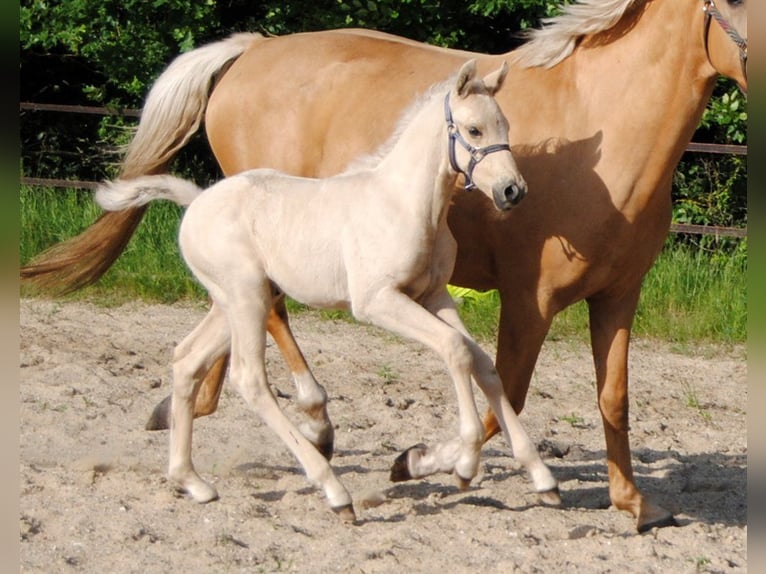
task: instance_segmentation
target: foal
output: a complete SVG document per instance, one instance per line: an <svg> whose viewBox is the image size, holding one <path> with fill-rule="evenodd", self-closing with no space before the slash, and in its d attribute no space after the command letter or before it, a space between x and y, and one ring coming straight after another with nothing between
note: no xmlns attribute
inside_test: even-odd
<svg viewBox="0 0 766 574"><path fill-rule="evenodd" d="M214 362L231 349L231 380L248 403L280 437L302 465L309 481L323 489L330 505L344 520L355 520L351 497L319 450L286 417L269 389L264 362L267 317L276 297L284 293L312 307L349 309L356 318L426 344L443 358L456 387L461 440L449 443L427 463L432 470L453 471L463 488L477 475L483 430L472 392L471 375L485 395L518 459L528 469L538 492L557 493L557 483L539 456L505 396L492 361L469 336L445 287L455 264L456 244L446 224L453 186L459 173L465 176L467 190L476 187L493 199L498 210L509 210L527 191L508 146L508 124L493 96L505 80L507 65L478 80L474 60L463 65L455 79L434 88L410 111L372 169L358 168L328 179L297 178L267 169L252 170L224 179L203 192L194 185L171 176L149 176L107 184L97 192L97 201L108 210L142 205L154 199L169 199L189 206L180 227L180 246L186 263L209 292L213 302L208 315L175 350L169 461L169 476L200 503L215 499L218 492L195 472L191 458L193 407L202 379ZM417 449L402 456L419 457Z"/></svg>

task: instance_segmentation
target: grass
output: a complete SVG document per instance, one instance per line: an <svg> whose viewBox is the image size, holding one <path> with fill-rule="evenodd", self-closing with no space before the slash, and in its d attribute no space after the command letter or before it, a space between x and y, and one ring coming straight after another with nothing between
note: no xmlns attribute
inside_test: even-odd
<svg viewBox="0 0 766 574"><path fill-rule="evenodd" d="M683 385L683 389L687 407L697 411L702 418L707 422L712 422L712 414L701 404L694 388L692 385L687 383Z"/></svg>
<svg viewBox="0 0 766 574"><path fill-rule="evenodd" d="M633 330L634 336L659 339L686 345L702 342L734 344L746 341L746 245L736 253L707 252L691 246L666 247L645 279ZM69 297L97 299L105 304L117 304L133 299L164 303L182 300L205 301L206 295L187 270L179 255L176 239L181 209L167 202L158 202L151 206L126 250L106 275L94 286L84 289ZM20 200L21 214L20 259L23 264L48 246L75 235L92 223L100 212L93 202L90 192L22 186ZM455 288L452 292L460 301L460 312L469 330L479 339L494 340L499 314L499 296L496 291L483 293ZM580 302L568 308L556 317L548 336L552 339L588 339L588 313L586 303ZM332 319L348 318L346 313L325 311L322 315ZM300 312L304 307L290 301L288 308L293 312Z"/></svg>
<svg viewBox="0 0 766 574"><path fill-rule="evenodd" d="M667 246L645 278L632 332L634 337L651 338L677 343L682 346L701 342L725 344L745 343L747 326L746 283L746 255L740 252L732 254L710 253L691 246ZM462 299L461 310L469 330L478 337L494 338L497 328L500 300L497 292L478 293L454 288L452 293ZM568 339L589 340L587 304L583 301L567 308L556 316L548 334L549 340Z"/></svg>
<svg viewBox="0 0 766 574"><path fill-rule="evenodd" d="M205 292L189 273L180 257L177 245L177 234L181 211L179 207L169 202L159 202L149 209L131 242L107 274L95 285L82 290L74 297L95 297L109 304L118 304L134 298L155 302L168 303L186 299L205 300ZM92 223L101 212L94 203L90 192L41 188L27 188L23 186L21 192L20 260L23 264L47 247L75 235Z"/></svg>
<svg viewBox="0 0 766 574"><path fill-rule="evenodd" d="M380 367L377 373L378 375L386 384L395 382L399 380L399 375L391 366L386 364Z"/></svg>
<svg viewBox="0 0 766 574"><path fill-rule="evenodd" d="M585 423L585 419L579 415L575 414L574 412L569 415L565 415L559 418L574 427L582 427Z"/></svg>

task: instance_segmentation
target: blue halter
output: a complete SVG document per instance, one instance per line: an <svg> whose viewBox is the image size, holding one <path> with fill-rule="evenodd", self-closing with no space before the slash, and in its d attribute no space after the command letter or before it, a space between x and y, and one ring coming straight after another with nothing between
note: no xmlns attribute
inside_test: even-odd
<svg viewBox="0 0 766 574"><path fill-rule="evenodd" d="M450 93L448 92L445 97L444 104L445 118L448 128L448 132L450 141L449 152L450 164L455 171L465 176L465 184L464 189L469 192L477 186L473 181L472 176L475 166L485 158L490 153L501 151L510 151L510 146L507 144L493 144L482 148L478 148L468 143L460 133L458 128L453 120L449 102ZM466 171L459 167L456 160L456 150L455 146L456 142L469 152L471 157Z"/></svg>

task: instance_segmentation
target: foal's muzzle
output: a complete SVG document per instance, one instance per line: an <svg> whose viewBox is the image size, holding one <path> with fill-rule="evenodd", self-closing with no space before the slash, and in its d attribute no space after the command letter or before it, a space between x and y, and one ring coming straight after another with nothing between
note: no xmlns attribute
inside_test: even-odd
<svg viewBox="0 0 766 574"><path fill-rule="evenodd" d="M527 184L523 181L514 181L509 184L499 185L493 189L493 198L498 208L502 210L509 210L520 203L527 193Z"/></svg>

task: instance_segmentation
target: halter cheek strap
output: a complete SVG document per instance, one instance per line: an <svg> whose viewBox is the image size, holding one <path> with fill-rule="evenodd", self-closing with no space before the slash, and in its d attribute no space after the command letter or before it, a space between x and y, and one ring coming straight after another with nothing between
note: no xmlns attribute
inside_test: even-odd
<svg viewBox="0 0 766 574"><path fill-rule="evenodd" d="M475 147L465 140L453 120L449 100L449 92L445 95L444 105L445 119L448 127L449 143L449 157L451 166L456 172L464 175L465 179L465 184L464 189L469 192L477 186L473 181L472 176L475 166L485 158L490 153L501 151L510 151L510 146L507 144L494 144L480 148ZM457 165L455 143L459 143L464 149L468 151L471 157L466 170L464 170Z"/></svg>

